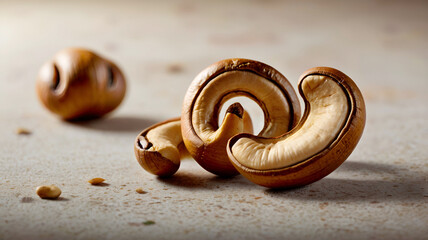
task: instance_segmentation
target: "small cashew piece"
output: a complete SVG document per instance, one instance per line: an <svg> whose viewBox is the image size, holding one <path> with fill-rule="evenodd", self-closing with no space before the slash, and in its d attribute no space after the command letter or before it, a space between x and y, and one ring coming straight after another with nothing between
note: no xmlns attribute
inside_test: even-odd
<svg viewBox="0 0 428 240"><path fill-rule="evenodd" d="M42 66L36 84L36 88L39 98L45 107L65 120L86 119L91 118L100 117L112 111L120 104L124 97L126 90L126 84L124 76L118 67L112 62L99 56L88 50L76 48L70 48L61 51L55 55L53 59Z"/></svg>
<svg viewBox="0 0 428 240"><path fill-rule="evenodd" d="M236 175L238 172L229 161L226 150L227 141L234 135L244 132L251 133L250 129L245 129L245 121L238 113L243 111L241 104L235 104L233 108L227 112L222 124L218 127L218 118L221 107L228 100L237 96L245 96L256 102L264 112L265 124L259 135L265 137L275 137L291 130L297 123L300 117L300 106L297 100L297 96L288 80L274 68L260 62L246 59L226 59L210 66L201 72L192 82L185 96L181 117L182 121L181 126L184 143L190 154L203 168L212 173L224 176Z"/></svg>
<svg viewBox="0 0 428 240"><path fill-rule="evenodd" d="M365 106L362 94L354 82L343 73L335 69L325 67L311 68L303 74L299 83L299 91L305 102L305 111L302 119L298 126L291 131L279 137L273 138L260 137L249 134L239 134L230 139L228 143L227 151L232 163L241 174L256 184L272 188L282 188L300 186L314 182L329 174L342 164L355 148L362 134L365 123Z"/></svg>
<svg viewBox="0 0 428 240"><path fill-rule="evenodd" d="M61 194L61 189L54 185L49 185L51 186L41 186L37 187L36 192L39 197L43 199L54 199L58 198Z"/></svg>

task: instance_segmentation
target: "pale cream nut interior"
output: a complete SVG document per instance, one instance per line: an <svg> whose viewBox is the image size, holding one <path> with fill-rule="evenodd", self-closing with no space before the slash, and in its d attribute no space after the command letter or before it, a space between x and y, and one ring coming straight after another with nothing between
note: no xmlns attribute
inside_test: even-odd
<svg viewBox="0 0 428 240"><path fill-rule="evenodd" d="M180 154L178 149L178 145L182 142L181 127L180 121L173 121L161 125L151 130L146 134L146 138L148 142L152 143L152 146L147 150L152 151L156 151L160 153L164 157L170 160L175 164L180 164Z"/></svg>
<svg viewBox="0 0 428 240"><path fill-rule="evenodd" d="M255 96L258 100L263 103L265 108L263 110L268 112L270 120L267 126L260 132L260 136L272 137L273 136L278 136L288 131L289 123L290 119L289 106L287 99L281 91L275 84L263 77L248 71L229 71L219 75L210 81L203 89L195 101L192 113L192 123L196 133L204 142L210 142L215 140L216 133L217 129L209 122L213 117L215 105L219 102L235 96L234 94L227 95L227 93L239 92L248 92Z"/></svg>
<svg viewBox="0 0 428 240"><path fill-rule="evenodd" d="M232 147L232 152L237 161L249 168L261 170L277 169L293 165L306 159L320 152L332 143L337 136L347 120L349 108L346 94L340 86L332 79L328 77L319 75L306 76L302 83L302 89L303 93L310 105L309 113L306 120L299 130L288 136L277 139L254 140L249 138L240 138Z"/></svg>

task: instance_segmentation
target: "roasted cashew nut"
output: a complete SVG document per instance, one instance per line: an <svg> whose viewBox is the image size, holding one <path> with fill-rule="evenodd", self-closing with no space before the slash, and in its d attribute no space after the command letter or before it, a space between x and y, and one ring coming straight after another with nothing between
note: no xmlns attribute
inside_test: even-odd
<svg viewBox="0 0 428 240"><path fill-rule="evenodd" d="M184 146L181 134L180 118L176 118L156 124L142 131L135 140L134 151L139 164L147 171L158 176L164 177L173 175L178 169L180 165L180 159L187 151Z"/></svg>
<svg viewBox="0 0 428 240"><path fill-rule="evenodd" d="M185 96L182 110L181 123L182 134L184 143L191 156L206 170L217 175L227 176L239 174L230 162L226 152L227 141L234 135L244 132L249 132L249 129L245 129L245 119L238 113L243 111L241 104L236 104L233 109L227 112L222 124L218 127L218 116L223 103L236 96L245 96L255 101L261 108L264 113L265 123L259 135L263 137L276 137L292 129L298 122L300 115L300 107L295 93L291 85L285 77L273 68L260 62L244 59L228 59L216 63L202 71L192 82Z"/></svg>
<svg viewBox="0 0 428 240"><path fill-rule="evenodd" d="M145 170L155 175L162 177L167 177L173 175L179 168L181 159L189 155L189 154L183 142L181 132L181 123L180 118L173 119L156 124L142 131L135 140L134 151L138 162ZM245 123L245 129L252 133L252 124L248 112L244 111L243 116ZM227 112L236 111L236 105L232 105Z"/></svg>
<svg viewBox="0 0 428 240"><path fill-rule="evenodd" d="M124 97L126 90L126 84L124 76L118 67L112 62L99 56L88 50L76 48L70 48L61 51L55 55L54 59L44 64L40 71L37 81L36 87L39 98L46 108L66 120L85 119L103 116L116 108L120 104Z"/></svg>
<svg viewBox="0 0 428 240"><path fill-rule="evenodd" d="M298 126L291 131L279 137L273 138L260 137L249 134L239 134L230 139L228 143L227 151L232 163L241 174L256 184L272 188L279 188L301 186L314 182L326 176L342 164L355 148L362 134L365 123L365 105L361 92L353 81L343 73L335 69L323 67L307 70L301 77L299 84L299 91L305 102L305 111L302 119Z"/></svg>

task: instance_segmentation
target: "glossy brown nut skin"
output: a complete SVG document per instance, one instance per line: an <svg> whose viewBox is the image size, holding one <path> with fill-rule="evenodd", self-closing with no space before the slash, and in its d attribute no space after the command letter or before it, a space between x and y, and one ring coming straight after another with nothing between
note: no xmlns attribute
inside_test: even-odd
<svg viewBox="0 0 428 240"><path fill-rule="evenodd" d="M45 107L65 120L69 120L88 119L100 117L114 110L122 101L125 95L126 89L126 84L124 76L119 68L112 62L99 56L95 53L85 49L77 48L68 48L57 53L52 60L44 64L39 73L36 84L36 88L39 99Z"/></svg>
<svg viewBox="0 0 428 240"><path fill-rule="evenodd" d="M347 121L337 137L330 145L321 152L301 162L291 166L283 168L270 170L258 170L249 168L244 166L235 159L231 149L234 143L243 137L254 138L255 136L248 134L239 134L230 139L228 143L227 151L232 163L244 177L257 184L270 188L288 188L306 185L322 179L336 169L347 159L354 149L361 138L365 125L366 113L364 100L360 91L352 79L340 71L332 68L324 67L317 67L308 70L301 75L299 85L299 93L303 96L301 85L302 81L306 76L313 75L323 75L332 78L341 86L348 96L350 110ZM300 127L306 119L309 112L309 104L305 99L305 111L301 121L298 126L288 133L278 137L278 139L299 130Z"/></svg>
<svg viewBox="0 0 428 240"><path fill-rule="evenodd" d="M260 76L274 83L279 88L287 99L290 109L290 122L288 128L289 130L297 124L300 118L300 105L295 92L291 85L286 78L273 67L257 61L246 59L234 58L236 59L226 59L213 64L201 72L193 81L186 94L183 104L181 119L183 140L191 156L206 170L214 174L221 176L231 176L239 174L235 167L231 164L226 152L227 142L221 145L221 148L207 150L207 146L197 134L192 124L192 114L193 108L196 98L205 86L216 77L223 73L230 71L247 71ZM215 111L214 118L209 120L213 125L217 125L218 119L218 112L222 103L218 102ZM266 117L269 113L265 113L265 121L269 121ZM246 95L241 93L235 95Z"/></svg>
<svg viewBox="0 0 428 240"><path fill-rule="evenodd" d="M134 145L134 152L137 160L140 165L147 171L152 174L162 177L168 177L173 175L179 168L181 164L175 164L170 160L162 156L159 152L155 151L148 150L149 146L142 146L140 142L141 140L147 141L146 136L149 131L157 127L170 122L176 121L180 121L180 118L175 118L169 120L158 123L149 127L145 129L139 134L135 140ZM183 143L178 146L181 156L185 156L187 152Z"/></svg>

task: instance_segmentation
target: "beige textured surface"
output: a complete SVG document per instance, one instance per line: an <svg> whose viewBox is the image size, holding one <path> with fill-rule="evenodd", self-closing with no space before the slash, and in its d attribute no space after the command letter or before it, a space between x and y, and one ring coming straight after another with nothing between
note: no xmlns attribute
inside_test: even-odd
<svg viewBox="0 0 428 240"><path fill-rule="evenodd" d="M14 1L0 1L0 239L263 239L425 239L428 234L428 192L427 188L428 162L427 92L428 88L428 5L426 1L319 1L282 2L270 1L212 1L202 3L198 1L98 2L43 3ZM174 178L158 179L144 172L133 156L133 142L139 131L155 122L177 116L187 87L196 74L211 63L228 57L245 57L265 62L282 72L295 86L299 75L308 68L321 65L338 68L353 78L361 88L367 103L367 126L361 142L347 161L336 171L321 181L302 188L284 191L273 191L252 184L243 178L221 179L206 172L192 161L186 161ZM129 81L129 91L121 107L108 118L86 123L64 123L48 113L38 102L34 88L38 68L57 51L68 46L88 47L115 61L121 66ZM57 184L63 192L59 200L41 200L35 193L35 187L47 184ZM95 177L106 178L106 185L92 186L86 181ZM32 135L18 135L14 132L21 127L31 130ZM148 194L136 194L137 187L143 188ZM146 220L156 221L154 225L143 225Z"/></svg>

